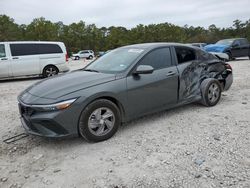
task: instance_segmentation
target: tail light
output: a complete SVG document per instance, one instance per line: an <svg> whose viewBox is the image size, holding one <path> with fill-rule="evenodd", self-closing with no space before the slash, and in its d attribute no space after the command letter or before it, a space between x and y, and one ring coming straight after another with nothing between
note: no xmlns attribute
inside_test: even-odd
<svg viewBox="0 0 250 188"><path fill-rule="evenodd" d="M231 65L226 63L225 66L227 70L231 70L232 72L232 68Z"/></svg>
<svg viewBox="0 0 250 188"><path fill-rule="evenodd" d="M69 60L69 57L67 52L65 56L66 62L70 61Z"/></svg>

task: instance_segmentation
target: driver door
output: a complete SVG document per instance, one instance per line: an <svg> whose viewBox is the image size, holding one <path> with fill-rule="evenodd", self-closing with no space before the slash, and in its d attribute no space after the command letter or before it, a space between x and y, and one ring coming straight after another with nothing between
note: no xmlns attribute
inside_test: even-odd
<svg viewBox="0 0 250 188"><path fill-rule="evenodd" d="M151 112L159 110L164 108L168 105L172 105L177 103L178 79L178 72L176 66L172 64L172 61L170 52L170 48L165 47L163 48L159 48L152 51L145 55L140 61L135 68L140 65L151 65L154 69L153 73L149 74L144 74L134 75L132 74L127 77L127 90L129 109L128 111L131 118Z"/></svg>

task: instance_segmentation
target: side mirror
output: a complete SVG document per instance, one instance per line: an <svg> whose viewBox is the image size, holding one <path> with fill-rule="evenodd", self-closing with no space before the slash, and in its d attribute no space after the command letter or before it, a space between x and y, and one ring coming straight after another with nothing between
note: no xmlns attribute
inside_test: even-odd
<svg viewBox="0 0 250 188"><path fill-rule="evenodd" d="M133 73L134 74L138 75L139 74L149 74L153 73L154 69L152 66L146 65L139 65Z"/></svg>

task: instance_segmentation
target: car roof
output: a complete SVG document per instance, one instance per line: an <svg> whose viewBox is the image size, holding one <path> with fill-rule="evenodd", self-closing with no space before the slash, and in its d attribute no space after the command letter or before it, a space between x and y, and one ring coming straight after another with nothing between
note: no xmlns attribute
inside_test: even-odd
<svg viewBox="0 0 250 188"><path fill-rule="evenodd" d="M177 43L160 42L159 42L155 43L147 43L135 44L122 47L120 48L134 48L147 49L151 49L159 47L172 46L178 46L187 47L194 48L191 46L189 46L185 44Z"/></svg>
<svg viewBox="0 0 250 188"><path fill-rule="evenodd" d="M225 39L220 39L223 40L234 40L245 39L247 38L229 38Z"/></svg>

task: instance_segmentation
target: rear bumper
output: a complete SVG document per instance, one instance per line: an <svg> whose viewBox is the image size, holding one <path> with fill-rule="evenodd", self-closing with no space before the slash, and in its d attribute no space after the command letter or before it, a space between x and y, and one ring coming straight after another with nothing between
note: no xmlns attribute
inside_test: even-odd
<svg viewBox="0 0 250 188"><path fill-rule="evenodd" d="M68 72L70 70L68 66L67 67L66 63L62 64L58 64L56 65L59 70L59 72Z"/></svg>
<svg viewBox="0 0 250 188"><path fill-rule="evenodd" d="M226 78L225 77L225 82L224 91L227 91L231 86L233 82L233 75L231 71L229 72L228 73L228 74Z"/></svg>

